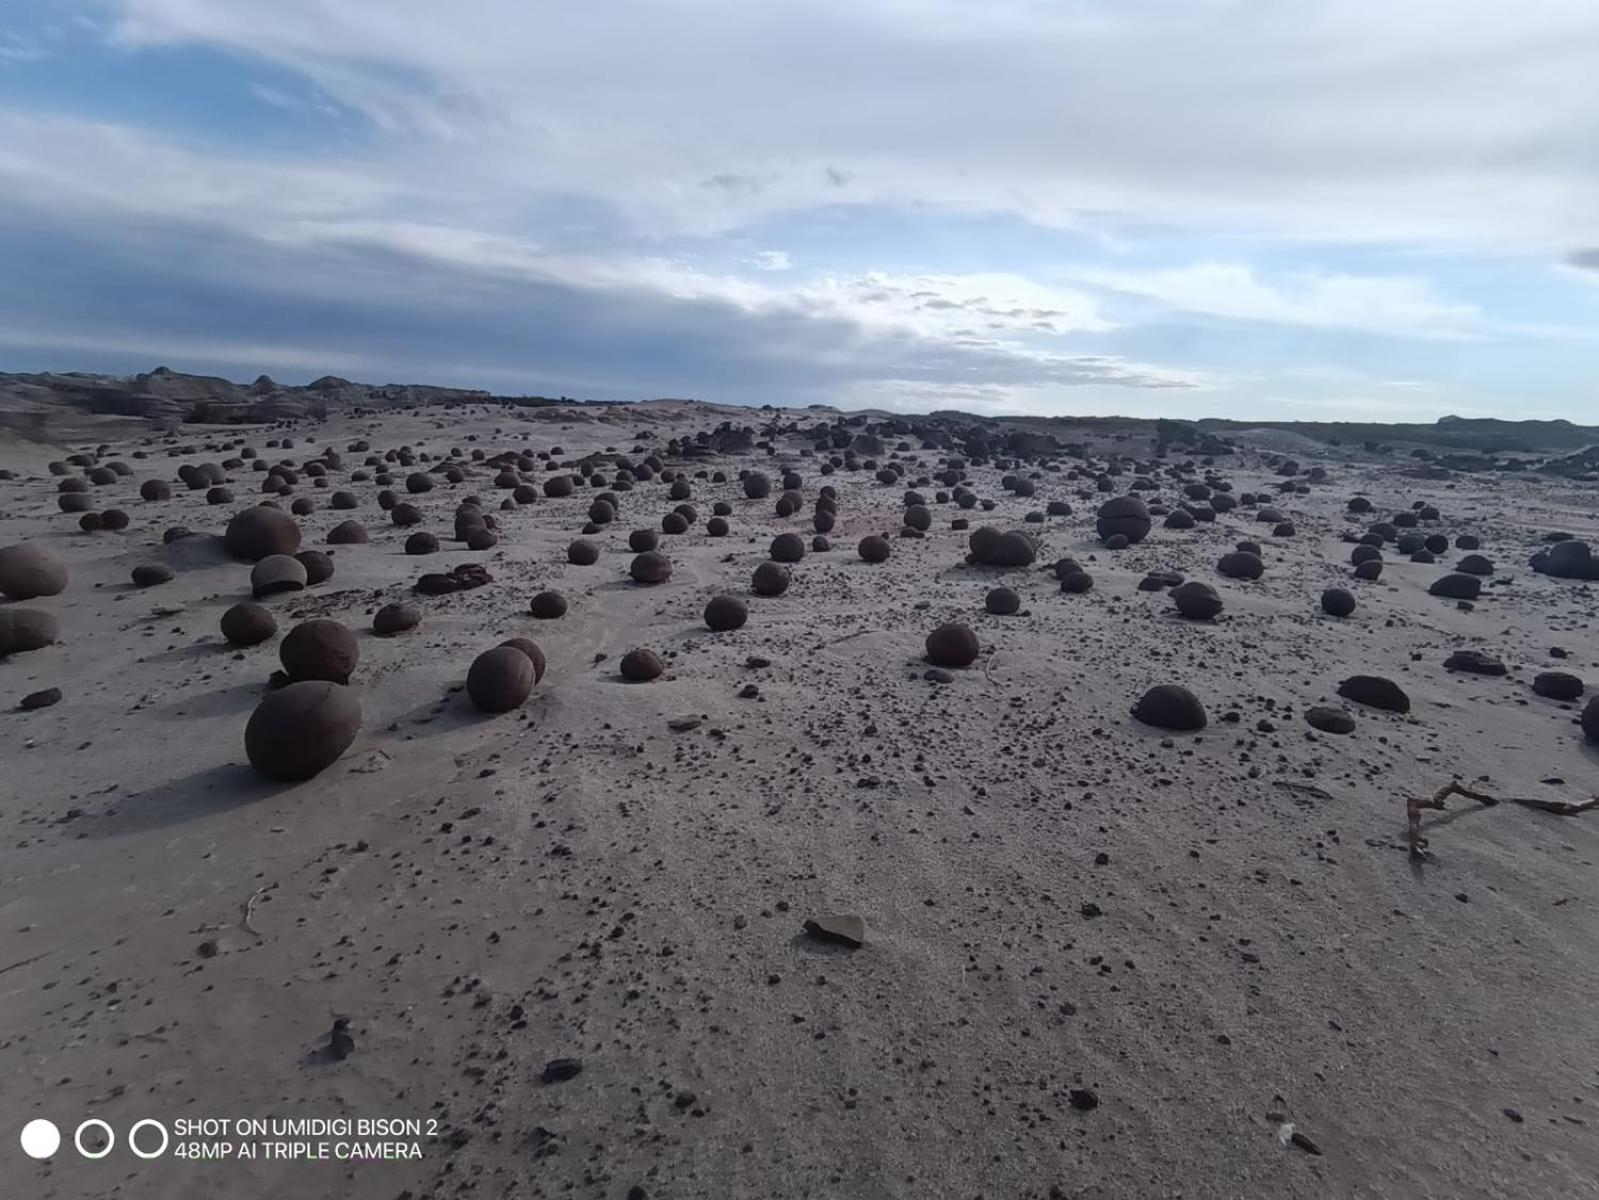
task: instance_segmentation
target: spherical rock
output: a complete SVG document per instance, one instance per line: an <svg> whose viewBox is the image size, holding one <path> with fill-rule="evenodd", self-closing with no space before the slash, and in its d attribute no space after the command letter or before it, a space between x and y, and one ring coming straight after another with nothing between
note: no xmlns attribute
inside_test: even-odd
<svg viewBox="0 0 1599 1200"><path fill-rule="evenodd" d="M157 563L148 563L136 566L131 573L132 582L135 586L142 587L155 586L169 582L174 578L174 572L168 565Z"/></svg>
<svg viewBox="0 0 1599 1200"><path fill-rule="evenodd" d="M935 666L950 668L960 668L968 666L979 657L980 647L977 636L968 626L958 623L947 623L938 627L927 636L925 646L927 660Z"/></svg>
<svg viewBox="0 0 1599 1200"><path fill-rule="evenodd" d="M729 595L716 595L708 602L703 613L704 622L709 629L720 632L735 630L743 626L747 619L747 608L741 600Z"/></svg>
<svg viewBox="0 0 1599 1200"><path fill-rule="evenodd" d="M1584 680L1568 672L1546 671L1538 674L1533 680L1532 689L1536 695L1558 701L1565 702L1573 701L1582 695L1585 689Z"/></svg>
<svg viewBox="0 0 1599 1200"><path fill-rule="evenodd" d="M747 498L754 499L763 499L770 495L771 487L771 481L764 473L752 472L743 478L743 490Z"/></svg>
<svg viewBox="0 0 1599 1200"><path fill-rule="evenodd" d="M861 559L870 563L881 563L887 561L891 553L889 541L881 535L873 534L867 536L861 540L858 546L858 552Z"/></svg>
<svg viewBox="0 0 1599 1200"><path fill-rule="evenodd" d="M1452 573L1439 578L1428 589L1430 595L1438 597L1460 600L1474 600L1479 597L1481 588L1480 578L1474 575L1459 573Z"/></svg>
<svg viewBox="0 0 1599 1200"><path fill-rule="evenodd" d="M648 649L636 648L627 652L622 658L619 665L620 672L625 679L634 682L652 681L664 672L664 665L659 657Z"/></svg>
<svg viewBox="0 0 1599 1200"><path fill-rule="evenodd" d="M629 547L635 554L655 550L659 542L659 535L653 529L635 529L629 535Z"/></svg>
<svg viewBox="0 0 1599 1200"><path fill-rule="evenodd" d="M420 531L410 534L405 543L405 553L409 555L425 555L435 553L440 549L440 543L438 537L430 532Z"/></svg>
<svg viewBox="0 0 1599 1200"><path fill-rule="evenodd" d="M1118 534L1124 536L1129 544L1141 541L1149 532L1151 525L1151 516L1143 500L1135 496L1120 496L1107 501L1099 508L1096 518L1096 532L1102 541Z"/></svg>
<svg viewBox="0 0 1599 1200"><path fill-rule="evenodd" d="M352 743L361 727L362 711L358 700L351 689L326 680L295 681L265 697L252 714L245 729L245 749L251 765L265 778L277 781L300 781L310 779L336 761Z"/></svg>
<svg viewBox="0 0 1599 1200"><path fill-rule="evenodd" d="M1356 601L1354 595L1346 589L1339 587L1329 587L1322 592L1320 603L1324 612L1335 617L1346 617L1353 613L1356 607Z"/></svg>
<svg viewBox="0 0 1599 1200"><path fill-rule="evenodd" d="M804 556L805 552L804 540L799 534L790 532L778 535L771 543L770 556L773 561L785 563L799 562Z"/></svg>
<svg viewBox="0 0 1599 1200"><path fill-rule="evenodd" d="M171 487L164 481L150 478L142 483L140 489L140 497L147 501L163 501L171 498Z"/></svg>
<svg viewBox="0 0 1599 1200"><path fill-rule="evenodd" d="M1223 601L1214 588L1207 584L1197 581L1187 581L1173 588L1170 595L1179 613L1185 617L1197 620L1207 620L1216 616L1223 609Z"/></svg>
<svg viewBox="0 0 1599 1200"><path fill-rule="evenodd" d="M1143 724L1174 731L1198 731L1207 725L1207 714L1202 704L1192 692L1180 685L1162 684L1151 688L1142 695L1133 708L1132 715Z"/></svg>
<svg viewBox="0 0 1599 1200"><path fill-rule="evenodd" d="M529 639L522 637L513 637L500 644L515 649L526 655L533 665L535 685L541 680L546 668L546 658L541 648Z"/></svg>
<svg viewBox="0 0 1599 1200"><path fill-rule="evenodd" d="M0 656L37 650L53 644L59 638L59 622L54 614L40 610L6 606L0 608Z"/></svg>
<svg viewBox="0 0 1599 1200"><path fill-rule="evenodd" d="M308 573L304 565L292 555L272 555L259 560L252 569L250 579L252 593L257 600L279 593L303 590L307 585Z"/></svg>
<svg viewBox="0 0 1599 1200"><path fill-rule="evenodd" d="M293 555L300 545L302 532L292 518L278 509L259 506L240 511L229 522L224 537L224 545L227 552L237 558L249 561L257 561L272 555Z"/></svg>
<svg viewBox="0 0 1599 1200"><path fill-rule="evenodd" d="M418 508L408 502L398 502L389 510L392 523L398 527L408 527L420 524L423 519L423 514Z"/></svg>
<svg viewBox="0 0 1599 1200"><path fill-rule="evenodd" d="M1356 725L1355 719L1347 710L1329 706L1314 706L1305 711L1305 718L1308 724L1319 731L1340 735L1344 735L1354 732Z"/></svg>
<svg viewBox="0 0 1599 1200"><path fill-rule="evenodd" d="M706 522L706 533L712 537L723 537L728 535L730 528L728 521L722 516L713 516Z"/></svg>
<svg viewBox="0 0 1599 1200"><path fill-rule="evenodd" d="M1222 556L1217 565L1218 572L1227 577L1251 580L1259 579L1264 571L1264 563L1257 554L1242 550L1237 550Z"/></svg>
<svg viewBox="0 0 1599 1200"><path fill-rule="evenodd" d="M231 606L222 616L220 624L222 635L229 644L240 646L253 646L271 638L276 632L276 622L271 612L260 604L245 602Z"/></svg>
<svg viewBox="0 0 1599 1200"><path fill-rule="evenodd" d="M118 509L108 509L101 513L102 527L108 530L119 531L127 529L130 523L130 516L125 512Z"/></svg>
<svg viewBox="0 0 1599 1200"><path fill-rule="evenodd" d="M375 634L386 637L393 636L416 627L421 622L421 610L415 606L403 603L390 603L381 607L374 616L372 628Z"/></svg>
<svg viewBox="0 0 1599 1200"><path fill-rule="evenodd" d="M285 672L291 680L322 680L342 684L347 682L359 662L359 646L356 638L344 625L332 619L318 618L297 624L283 640L280 646L280 658Z"/></svg>
<svg viewBox="0 0 1599 1200"><path fill-rule="evenodd" d="M1487 676L1505 676L1509 670L1500 659L1488 653L1473 649L1461 649L1453 652L1445 659L1444 666L1448 670Z"/></svg>
<svg viewBox="0 0 1599 1200"><path fill-rule="evenodd" d="M1021 603L1020 595L1011 588L1002 586L991 589L985 597L985 609L988 613L996 615L1013 615L1019 611Z"/></svg>
<svg viewBox="0 0 1599 1200"><path fill-rule="evenodd" d="M1354 567L1353 576L1365 581L1374 581L1380 578L1384 564L1380 558L1365 560Z"/></svg>
<svg viewBox="0 0 1599 1200"><path fill-rule="evenodd" d="M360 523L353 520L347 520L335 526L327 535L327 543L331 545L344 545L365 544L369 543L369 536L364 527Z"/></svg>
<svg viewBox="0 0 1599 1200"><path fill-rule="evenodd" d="M757 595L768 596L778 596L787 591L791 581L791 574L788 568L780 563L769 561L758 565L752 576L752 589Z"/></svg>
<svg viewBox="0 0 1599 1200"><path fill-rule="evenodd" d="M70 574L67 563L42 546L32 543L20 543L0 549L0 594L12 600L26 600L59 594L66 588Z"/></svg>
<svg viewBox="0 0 1599 1200"><path fill-rule="evenodd" d="M1081 570L1068 572L1060 577L1060 587L1062 592L1068 594L1084 594L1093 588L1093 578L1085 571Z"/></svg>
<svg viewBox="0 0 1599 1200"><path fill-rule="evenodd" d="M514 647L499 646L479 654L470 666L466 686L470 700L479 710L488 713L502 713L518 707L526 700L535 684L534 664L527 654Z"/></svg>
<svg viewBox="0 0 1599 1200"><path fill-rule="evenodd" d="M1409 697L1399 685L1383 677L1368 675L1356 675L1346 679L1339 684L1337 693L1345 699L1371 707L1391 712L1406 713L1411 709Z"/></svg>
<svg viewBox="0 0 1599 1200"><path fill-rule="evenodd" d="M906 508L904 515L904 524L909 527L921 531L926 531L931 527L932 515L929 509L921 504L915 504Z"/></svg>
<svg viewBox="0 0 1599 1200"><path fill-rule="evenodd" d="M657 551L649 551L635 556L629 568L629 574L635 582L652 585L666 582L671 576L673 567L670 559L665 555Z"/></svg>
<svg viewBox="0 0 1599 1200"><path fill-rule="evenodd" d="M532 616L538 619L557 619L564 616L568 607L566 599L556 591L546 590L535 595L530 602L529 610Z"/></svg>
<svg viewBox="0 0 1599 1200"><path fill-rule="evenodd" d="M1481 554L1468 554L1462 558L1456 566L1458 572L1476 576L1485 577L1493 575L1494 569L1491 561Z"/></svg>
<svg viewBox="0 0 1599 1200"><path fill-rule="evenodd" d="M598 546L591 542L579 539L569 544L567 553L569 563L582 566L591 565L598 561L600 551Z"/></svg>
<svg viewBox="0 0 1599 1200"><path fill-rule="evenodd" d="M1580 721L1581 727L1587 740L1594 743L1599 743L1599 694L1588 701L1582 713Z"/></svg>

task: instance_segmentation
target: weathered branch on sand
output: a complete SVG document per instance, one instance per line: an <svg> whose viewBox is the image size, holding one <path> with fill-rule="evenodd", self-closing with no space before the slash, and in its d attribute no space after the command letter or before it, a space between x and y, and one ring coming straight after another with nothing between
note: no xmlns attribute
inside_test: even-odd
<svg viewBox="0 0 1599 1200"><path fill-rule="evenodd" d="M1409 851L1412 860L1423 859L1428 841L1421 836L1421 816L1424 809L1444 810L1447 797L1458 794L1488 807L1500 804L1501 799L1467 788L1454 780L1435 791L1431 798L1411 797L1406 801ZM1573 816L1599 805L1599 796L1578 802L1520 797L1505 797L1503 801L1563 816Z"/></svg>

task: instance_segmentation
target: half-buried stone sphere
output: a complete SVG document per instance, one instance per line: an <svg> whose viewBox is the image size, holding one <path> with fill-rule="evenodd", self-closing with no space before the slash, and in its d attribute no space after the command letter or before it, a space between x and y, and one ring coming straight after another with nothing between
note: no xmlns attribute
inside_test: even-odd
<svg viewBox="0 0 1599 1200"><path fill-rule="evenodd" d="M655 550L659 543L659 534L653 529L635 529L629 535L629 547L635 554Z"/></svg>
<svg viewBox="0 0 1599 1200"><path fill-rule="evenodd" d="M308 573L304 565L294 556L278 554L266 557L257 562L251 572L251 592L257 600L280 593L303 590L307 585Z"/></svg>
<svg viewBox="0 0 1599 1200"><path fill-rule="evenodd" d="M1144 502L1136 496L1120 496L1107 501L1100 507L1096 516L1096 531L1102 541L1118 534L1124 536L1129 544L1138 542L1148 535L1151 525L1151 517Z"/></svg>
<svg viewBox="0 0 1599 1200"><path fill-rule="evenodd" d="M1599 743L1599 696L1595 696L1589 700L1583 711L1581 718L1581 727L1587 740L1594 743Z"/></svg>
<svg viewBox="0 0 1599 1200"><path fill-rule="evenodd" d="M301 531L291 517L277 509L258 506L241 511L230 520L224 536L225 550L234 557L250 561L257 561L272 555L293 555L300 547Z"/></svg>
<svg viewBox="0 0 1599 1200"><path fill-rule="evenodd" d="M55 642L59 635L59 623L54 614L45 611L7 606L0 608L0 657L10 654L28 652L41 649Z"/></svg>
<svg viewBox="0 0 1599 1200"><path fill-rule="evenodd" d="M1340 735L1352 734L1357 724L1352 715L1344 709L1328 706L1314 706L1305 711L1305 718L1308 724L1319 731Z"/></svg>
<svg viewBox="0 0 1599 1200"><path fill-rule="evenodd" d="M757 595L768 596L782 595L790 587L791 577L789 569L781 563L767 561L758 565L752 576L752 589Z"/></svg>
<svg viewBox="0 0 1599 1200"><path fill-rule="evenodd" d="M344 545L365 544L369 543L369 536L363 525L353 520L347 520L335 526L329 533L327 537L327 543L331 545Z"/></svg>
<svg viewBox="0 0 1599 1200"><path fill-rule="evenodd" d="M652 681L664 672L664 665L659 657L649 649L635 648L626 653L622 658L619 666L620 672L625 679L634 682Z"/></svg>
<svg viewBox="0 0 1599 1200"><path fill-rule="evenodd" d="M1540 672L1534 679L1532 686L1535 695L1562 702L1569 702L1579 698L1585 689L1584 681L1577 676L1566 672L1554 671Z"/></svg>
<svg viewBox="0 0 1599 1200"><path fill-rule="evenodd" d="M1355 578L1365 581L1375 581L1380 578L1384 564L1382 559L1378 557L1362 561L1354 567L1353 574Z"/></svg>
<svg viewBox="0 0 1599 1200"><path fill-rule="evenodd" d="M1187 581L1172 589L1170 595L1179 613L1185 617L1197 620L1208 620L1216 616L1223 609L1223 601L1214 588L1207 584L1197 581Z"/></svg>
<svg viewBox="0 0 1599 1200"><path fill-rule="evenodd" d="M505 712L520 706L527 698L536 682L535 666L528 655L513 646L499 646L479 654L469 669L466 686L469 697L480 711L491 713Z"/></svg>
<svg viewBox="0 0 1599 1200"><path fill-rule="evenodd" d="M435 553L440 549L440 542L436 535L425 531L418 531L407 538L404 548L407 555L425 555Z"/></svg>
<svg viewBox="0 0 1599 1200"><path fill-rule="evenodd" d="M948 623L938 627L927 636L925 646L927 660L937 667L954 668L965 668L976 660L980 652L980 645L976 634L968 626L958 623Z"/></svg>
<svg viewBox="0 0 1599 1200"><path fill-rule="evenodd" d="M541 680L546 669L546 658L541 648L529 639L522 637L513 637L501 643L501 646L516 649L526 655L533 664L535 684Z"/></svg>
<svg viewBox="0 0 1599 1200"><path fill-rule="evenodd" d="M705 607L703 617L706 627L719 632L735 630L743 626L747 619L747 609L744 603L735 597L727 595L719 595L712 598Z"/></svg>
<svg viewBox="0 0 1599 1200"><path fill-rule="evenodd" d="M308 587L318 585L333 577L335 571L333 560L326 552L314 550L300 550L294 557L306 570L307 577L306 582Z"/></svg>
<svg viewBox="0 0 1599 1200"><path fill-rule="evenodd" d="M1093 586L1092 577L1084 570L1079 569L1070 571L1060 577L1060 588L1063 593L1072 594L1082 594L1091 590Z"/></svg>
<svg viewBox="0 0 1599 1200"><path fill-rule="evenodd" d="M403 603L391 603L385 605L378 610L373 619L373 632L379 636L390 637L414 628L421 622L421 611L415 606Z"/></svg>
<svg viewBox="0 0 1599 1200"><path fill-rule="evenodd" d="M537 594L531 599L529 608L531 615L540 620L557 619L565 615L568 606L566 600L560 593L547 590Z"/></svg>
<svg viewBox="0 0 1599 1200"><path fill-rule="evenodd" d="M1474 600L1479 597L1481 589L1480 577L1462 573L1452 573L1439 578L1428 589L1430 595L1438 597L1460 600Z"/></svg>
<svg viewBox="0 0 1599 1200"><path fill-rule="evenodd" d="M342 684L346 683L359 662L359 645L353 633L340 623L331 619L319 618L306 621L294 627L284 639L280 647L280 658L285 672L291 680L322 680Z"/></svg>
<svg viewBox="0 0 1599 1200"><path fill-rule="evenodd" d="M174 578L174 572L168 565L157 563L148 563L136 566L131 573L132 582L139 587L146 587L155 586L169 582Z"/></svg>
<svg viewBox="0 0 1599 1200"><path fill-rule="evenodd" d="M891 552L890 542L881 535L873 534L867 536L860 541L858 548L858 552L861 559L869 563L881 563L887 561Z"/></svg>
<svg viewBox="0 0 1599 1200"><path fill-rule="evenodd" d="M594 543L580 539L572 542L568 547L568 560L570 564L583 566L595 564L599 557L599 548Z"/></svg>
<svg viewBox="0 0 1599 1200"><path fill-rule="evenodd" d="M245 602L232 606L223 614L220 624L222 634L228 643L238 646L253 646L271 638L275 633L277 628L275 619L269 610L257 603Z"/></svg>
<svg viewBox="0 0 1599 1200"><path fill-rule="evenodd" d="M1342 681L1337 690L1338 695L1357 703L1386 711L1405 713L1410 711L1410 698L1399 685L1383 677L1368 675L1356 675Z"/></svg>
<svg viewBox="0 0 1599 1200"><path fill-rule="evenodd" d="M1132 715L1143 724L1174 731L1198 731L1207 725L1207 715L1203 706L1191 691L1179 685L1165 684L1149 688L1133 707Z"/></svg>
<svg viewBox="0 0 1599 1200"><path fill-rule="evenodd" d="M1018 593L1011 588L1002 586L991 589L985 597L985 608L988 613L995 615L1012 615L1019 611L1021 601Z"/></svg>
<svg viewBox="0 0 1599 1200"><path fill-rule="evenodd" d="M1236 550L1222 556L1217 565L1217 569L1219 573L1230 578L1253 580L1260 578L1264 571L1264 563L1257 554L1242 550Z"/></svg>
<svg viewBox="0 0 1599 1200"><path fill-rule="evenodd" d="M1341 618L1346 617L1353 613L1356 607L1356 600L1352 593L1342 587L1328 587L1321 595L1320 603L1323 611L1332 616Z"/></svg>
<svg viewBox="0 0 1599 1200"><path fill-rule="evenodd" d="M43 547L28 543L21 543L0 549L0 593L12 600L27 600L61 593L68 584L69 570L65 562Z"/></svg>
<svg viewBox="0 0 1599 1200"><path fill-rule="evenodd" d="M361 706L351 689L331 682L318 680L295 682L264 697L248 721L245 732L245 748L251 765L266 779L278 781L300 781L310 779L337 761L358 734L362 720Z"/></svg>
<svg viewBox="0 0 1599 1200"><path fill-rule="evenodd" d="M629 572L634 581L643 584L652 585L666 582L672 574L672 563L667 556L657 551L649 551L636 556L630 565Z"/></svg>
<svg viewBox="0 0 1599 1200"><path fill-rule="evenodd" d="M773 561L784 563L798 562L805 556L805 546L803 538L798 533L786 532L774 538L770 548L770 556Z"/></svg>

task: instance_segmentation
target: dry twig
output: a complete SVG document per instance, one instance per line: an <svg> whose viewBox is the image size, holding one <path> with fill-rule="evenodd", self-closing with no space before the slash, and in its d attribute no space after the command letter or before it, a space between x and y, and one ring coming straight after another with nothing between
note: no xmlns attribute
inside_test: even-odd
<svg viewBox="0 0 1599 1200"><path fill-rule="evenodd" d="M1450 795L1457 794L1487 806L1500 804L1500 799L1465 787L1455 780L1438 789L1431 798L1411 797L1406 801L1409 853L1412 860L1421 860L1424 856L1428 841L1420 835L1422 809L1445 810L1445 801ZM1599 797L1593 797L1580 802L1522 797L1506 797L1503 801L1563 816L1573 816L1599 805Z"/></svg>

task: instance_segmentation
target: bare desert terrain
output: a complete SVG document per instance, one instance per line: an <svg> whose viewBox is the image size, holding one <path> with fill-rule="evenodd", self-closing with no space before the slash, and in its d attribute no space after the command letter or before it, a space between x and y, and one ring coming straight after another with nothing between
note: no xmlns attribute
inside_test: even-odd
<svg viewBox="0 0 1599 1200"><path fill-rule="evenodd" d="M60 589L0 603L0 634L26 609L55 619L43 646L0 657L0 1038L8 1068L0 1085L0 1193L15 1198L826 1197L1511 1198L1599 1196L1599 808L1599 751L1580 724L1599 674L1594 581L1530 567L1553 533L1599 543L1599 483L1579 472L1465 469L1278 429L1222 430L1208 443L1157 444L1152 422L1059 431L1052 445L966 420L716 408L684 402L525 408L407 402L208 425L106 411L0 433L0 547L30 546L66 569ZM128 1151L136 1120L416 1118L420 1156L382 1160L180 1157L181 1136L156 1160ZM359 705L359 730L308 780L272 779L246 757L245 726L266 698L307 692ZM224 639L222 614L251 598L253 565L223 533L265 501L332 562L330 579L261 597L276 631L253 646ZM359 653L346 684L277 680L289 631L311 619L341 622ZM537 643L546 665L525 700L485 713L464 686L475 659L514 637ZM35 1117L60 1125L68 1142L48 1161L23 1156L16 1132ZM1452 795L1407 843L1407 807L1454 782L1499 804ZM637 582L633 531L656 530L669 578ZM91 1161L69 1145L87 1117L116 1131L111 1153ZM754 590L756 569L799 544L781 595ZM299 708L261 753L309 756ZM1123 528L1148 534L1108 548L1097 514L1120 496ZM1381 524L1378 578L1356 578L1351 552ZM748 612L739 628L708 629L706 604L725 594ZM1359 675L1397 684L1409 711L1374 708ZM414 606L415 627L380 637L373 615L392 604ZM499 660L515 702L527 655ZM1353 596L1345 617L1324 610L1329 587ZM566 601L560 616L529 610L544 591ZM998 587L1014 591L1017 612L987 611ZM883 535L886 561L862 558L868 536Z"/></svg>

